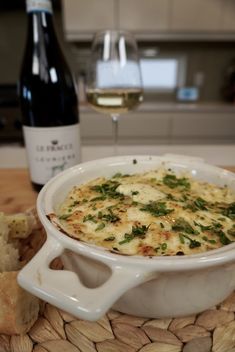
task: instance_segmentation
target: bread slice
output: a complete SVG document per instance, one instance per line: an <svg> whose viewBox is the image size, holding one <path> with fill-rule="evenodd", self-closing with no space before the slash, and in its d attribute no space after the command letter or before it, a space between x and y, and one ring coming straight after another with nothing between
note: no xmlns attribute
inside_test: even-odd
<svg viewBox="0 0 235 352"><path fill-rule="evenodd" d="M7 216L6 216L2 213L0 213L0 272L13 271L18 270L20 269L19 256L19 252L17 246L16 248L16 243L10 242L9 235L10 230L8 221L7 220Z"/></svg>
<svg viewBox="0 0 235 352"><path fill-rule="evenodd" d="M32 326L38 318L39 306L39 299L24 290L18 285L16 280L18 273L17 271L8 272L0 273L0 333L12 335L13 334L22 334L27 332Z"/></svg>
<svg viewBox="0 0 235 352"><path fill-rule="evenodd" d="M14 239L15 238L25 238L29 236L33 229L33 223L34 221L32 216L24 213L17 213L19 214L11 215L7 216L7 220L9 228L9 234L10 238Z"/></svg>
<svg viewBox="0 0 235 352"><path fill-rule="evenodd" d="M3 213L0 213L0 333L7 334L22 334L28 331L37 319L39 310L39 299L22 289L17 282L17 277L18 271L22 266L19 250L21 245L20 238L24 242L34 229L39 227L38 223L32 213L22 213L8 216Z"/></svg>

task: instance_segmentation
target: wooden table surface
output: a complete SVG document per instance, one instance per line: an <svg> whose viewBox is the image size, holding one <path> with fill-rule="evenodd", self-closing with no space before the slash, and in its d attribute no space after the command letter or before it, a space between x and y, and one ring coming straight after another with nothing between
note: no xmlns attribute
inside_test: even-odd
<svg viewBox="0 0 235 352"><path fill-rule="evenodd" d="M0 169L0 210L9 214L23 211L35 205L37 196L37 193L33 189L30 182L28 173L28 169ZM235 166L223 167L235 173Z"/></svg>
<svg viewBox="0 0 235 352"><path fill-rule="evenodd" d="M31 185L27 169L0 169L0 211L8 213L15 213L23 211L35 205L37 196L37 193L33 189Z"/></svg>

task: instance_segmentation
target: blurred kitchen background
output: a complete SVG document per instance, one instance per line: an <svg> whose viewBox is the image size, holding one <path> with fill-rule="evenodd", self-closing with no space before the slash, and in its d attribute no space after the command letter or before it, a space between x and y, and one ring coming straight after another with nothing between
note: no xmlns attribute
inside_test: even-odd
<svg viewBox="0 0 235 352"><path fill-rule="evenodd" d="M144 101L137 110L120 116L119 140L121 153L148 153L159 154L166 152L195 155L205 157L209 162L227 165L235 162L235 0L64 0L53 0L53 7L57 34L78 86L80 105L81 132L84 160L108 155L108 146L112 143L111 119L107 116L95 112L87 106L84 92L92 35L99 29L127 29L134 33L138 42L139 52L144 84ZM1 0L0 5L0 151L14 151L14 163L10 158L0 159L0 164L8 166L23 166L25 161L23 154L19 154L22 147L22 136L16 87L26 38L27 17L24 0Z"/></svg>

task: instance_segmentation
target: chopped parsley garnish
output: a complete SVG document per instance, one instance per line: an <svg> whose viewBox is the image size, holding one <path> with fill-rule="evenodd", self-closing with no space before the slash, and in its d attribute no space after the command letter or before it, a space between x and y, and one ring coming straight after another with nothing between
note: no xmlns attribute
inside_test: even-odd
<svg viewBox="0 0 235 352"><path fill-rule="evenodd" d="M178 218L175 222L173 226L172 224L172 229L173 231L177 231L184 232L188 234L198 235L200 233L192 227L184 218Z"/></svg>
<svg viewBox="0 0 235 352"><path fill-rule="evenodd" d="M219 237L221 244L226 245L231 244L229 243L233 243L232 242L226 235L222 229L222 224L218 223L213 223L213 227L212 227L211 231L217 235Z"/></svg>
<svg viewBox="0 0 235 352"><path fill-rule="evenodd" d="M104 241L114 241L115 240L115 236L110 236L106 238L105 237Z"/></svg>
<svg viewBox="0 0 235 352"><path fill-rule="evenodd" d="M119 172L115 174L111 177L114 178L118 178L122 177L122 173Z"/></svg>
<svg viewBox="0 0 235 352"><path fill-rule="evenodd" d="M99 231L103 229L105 227L105 223L100 223L95 230L95 231Z"/></svg>
<svg viewBox="0 0 235 352"><path fill-rule="evenodd" d="M157 253L161 248L162 253L163 252L167 249L167 243L163 242L165 243L163 243L158 247L154 248L154 251Z"/></svg>
<svg viewBox="0 0 235 352"><path fill-rule="evenodd" d="M218 218L219 221L225 221L226 219L222 217Z"/></svg>
<svg viewBox="0 0 235 352"><path fill-rule="evenodd" d="M180 202L184 202L188 200L188 196L185 194L183 194L181 198L179 200Z"/></svg>
<svg viewBox="0 0 235 352"><path fill-rule="evenodd" d="M223 208L222 215L223 215L230 218L230 219L234 220L235 218L235 202L234 202L230 204L229 205L229 206L224 209Z"/></svg>
<svg viewBox="0 0 235 352"><path fill-rule="evenodd" d="M138 226L133 226L132 229L132 233L134 236L144 238L146 233L147 233L148 230L150 225L148 226L144 225L140 226L136 225Z"/></svg>
<svg viewBox="0 0 235 352"><path fill-rule="evenodd" d="M107 198L106 195L102 195L102 196L95 197L90 200L92 201L96 201L105 200Z"/></svg>
<svg viewBox="0 0 235 352"><path fill-rule="evenodd" d="M150 202L149 204L145 205L139 210L144 211L151 213L150 214L156 217L163 216L164 216L174 211L174 209L170 209L166 207L166 203L164 202Z"/></svg>
<svg viewBox="0 0 235 352"><path fill-rule="evenodd" d="M190 238L190 237L184 234L183 233L184 238L188 239L190 241L189 248L194 249L192 248L200 247L201 245L201 243L200 242Z"/></svg>
<svg viewBox="0 0 235 352"><path fill-rule="evenodd" d="M233 242L225 235L225 233L221 230L216 233L219 237L220 241L223 245L227 245Z"/></svg>
<svg viewBox="0 0 235 352"><path fill-rule="evenodd" d="M91 190L101 194L101 195L102 196L91 199L92 201L97 200L104 200L108 198L117 198L124 199L124 196L120 193L116 191L116 190L120 184L120 183L116 181L111 180L107 182L100 185L95 185L91 187Z"/></svg>
<svg viewBox="0 0 235 352"><path fill-rule="evenodd" d="M134 235L132 234L125 233L124 236L124 240L120 241L119 244L121 245L127 243L128 243L134 239Z"/></svg>
<svg viewBox="0 0 235 352"><path fill-rule="evenodd" d="M131 194L134 195L138 195L140 193L137 191L132 191Z"/></svg>
<svg viewBox="0 0 235 352"><path fill-rule="evenodd" d="M211 230L212 228L212 226L211 225L207 226L201 224L196 222L195 220L194 222L195 226L201 227L200 228L202 232Z"/></svg>
<svg viewBox="0 0 235 352"><path fill-rule="evenodd" d="M219 229L223 227L222 224L221 224L218 222L214 222L213 225L213 229Z"/></svg>
<svg viewBox="0 0 235 352"><path fill-rule="evenodd" d="M166 174L163 178L163 183L170 188L173 189L177 187L182 187L186 189L189 189L190 187L190 183L187 178L183 177L181 178L177 178L176 175L170 174Z"/></svg>
<svg viewBox="0 0 235 352"><path fill-rule="evenodd" d="M167 198L168 200L177 201L177 200L173 195L169 194L167 194Z"/></svg>
<svg viewBox="0 0 235 352"><path fill-rule="evenodd" d="M212 239L208 239L208 237L204 236L203 235L202 239L207 242L212 244L216 244L216 241Z"/></svg>
<svg viewBox="0 0 235 352"><path fill-rule="evenodd" d="M123 174L119 172L115 174L111 177L114 178L123 178L130 177L130 174Z"/></svg>
<svg viewBox="0 0 235 352"><path fill-rule="evenodd" d="M125 239L119 242L120 246L121 245L125 243L128 243L136 237L143 238L145 238L145 236L148 230L150 225L148 226L144 225L140 226L137 225L132 227L132 232L130 234L126 233L125 233L124 238Z"/></svg>
<svg viewBox="0 0 235 352"><path fill-rule="evenodd" d="M198 198L194 201L194 205L200 210L207 210L207 202L202 198L200 197Z"/></svg>
<svg viewBox="0 0 235 352"><path fill-rule="evenodd" d="M179 233L179 239L181 244L184 244L185 243L184 236L182 233Z"/></svg>
<svg viewBox="0 0 235 352"><path fill-rule="evenodd" d="M114 223L120 220L120 219L117 215L116 216L113 212L111 208L109 208L107 214L104 214L101 212L98 213L98 218L104 220L104 221Z"/></svg>
<svg viewBox="0 0 235 352"><path fill-rule="evenodd" d="M165 251L167 248L167 243L162 243L161 246L162 251Z"/></svg>
<svg viewBox="0 0 235 352"><path fill-rule="evenodd" d="M95 216L90 214L87 215L83 217L83 222L84 222L90 221L95 223L98 221L95 220Z"/></svg>
<svg viewBox="0 0 235 352"><path fill-rule="evenodd" d="M189 209L194 212L198 211L199 210L208 210L207 207L208 205L206 201L200 197L199 197L193 201L194 202L189 203L184 206L184 209Z"/></svg>
<svg viewBox="0 0 235 352"><path fill-rule="evenodd" d="M74 207L79 204L79 201L74 201L70 206L70 207Z"/></svg>

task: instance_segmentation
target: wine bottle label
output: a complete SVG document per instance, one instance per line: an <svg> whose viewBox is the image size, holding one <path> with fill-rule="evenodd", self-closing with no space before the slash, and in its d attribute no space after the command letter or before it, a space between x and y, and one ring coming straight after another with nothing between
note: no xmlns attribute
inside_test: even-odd
<svg viewBox="0 0 235 352"><path fill-rule="evenodd" d="M44 184L51 178L65 169L75 165L80 162L80 135L79 124L74 124L74 125L58 127L33 127L23 126L23 131L27 154L29 168L32 182L39 184Z"/></svg>
<svg viewBox="0 0 235 352"><path fill-rule="evenodd" d="M50 0L27 0L26 3L26 8L28 13L31 12L36 12L34 11L42 12L46 12L52 14L52 5Z"/></svg>

